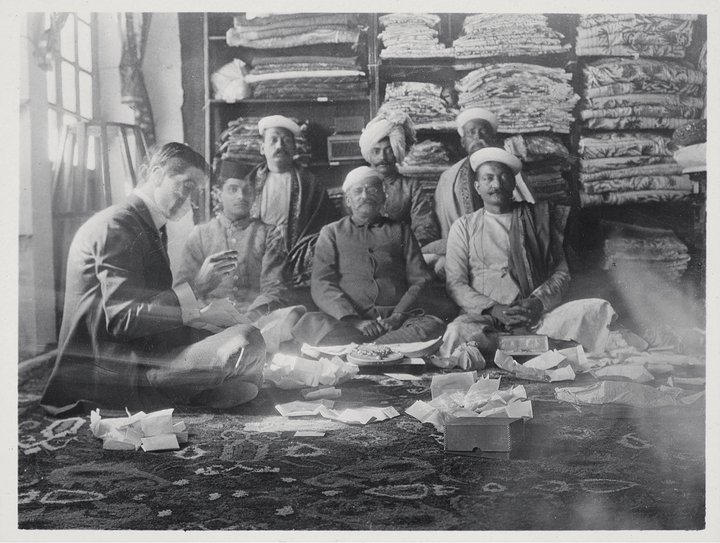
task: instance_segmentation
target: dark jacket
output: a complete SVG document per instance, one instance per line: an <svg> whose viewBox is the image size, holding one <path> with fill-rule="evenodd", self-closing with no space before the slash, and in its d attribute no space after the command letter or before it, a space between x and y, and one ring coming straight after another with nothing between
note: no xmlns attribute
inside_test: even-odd
<svg viewBox="0 0 720 543"><path fill-rule="evenodd" d="M183 326L180 304L172 286L172 272L157 229L145 204L135 195L130 195L126 203L111 207L96 214L80 227L69 249L63 319L58 342L58 353L54 368L40 403L50 412L55 414L70 410L83 400L91 404L118 407L143 405L142 395L149 391L144 371L149 367L167 365L180 348L200 339L196 330Z"/></svg>

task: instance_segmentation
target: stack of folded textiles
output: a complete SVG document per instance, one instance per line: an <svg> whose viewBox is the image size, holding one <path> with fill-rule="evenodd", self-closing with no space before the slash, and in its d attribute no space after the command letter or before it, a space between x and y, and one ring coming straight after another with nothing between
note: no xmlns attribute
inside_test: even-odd
<svg viewBox="0 0 720 543"><path fill-rule="evenodd" d="M570 83L572 75L561 68L554 68L522 63L501 63L487 65L472 71L456 83L459 104L462 109L477 107L485 108L495 113L499 120L498 131L504 133L521 133L545 131L568 134L573 120L572 111L579 98L574 92Z"/></svg>
<svg viewBox="0 0 720 543"><path fill-rule="evenodd" d="M546 16L539 14L506 14L478 14L466 16L464 20L461 36L453 42L456 59L464 59L505 55L539 55L564 52L571 48L570 44L562 45L563 35L548 26Z"/></svg>
<svg viewBox="0 0 720 543"><path fill-rule="evenodd" d="M683 275L687 268L690 258L687 247L681 242L672 230L656 227L633 225L609 221L603 221L603 227L610 232L604 246L605 260L604 268L623 274L630 274L635 277L639 274L652 273L671 280L677 280Z"/></svg>
<svg viewBox="0 0 720 543"><path fill-rule="evenodd" d="M702 116L704 105L705 74L687 64L668 60L608 58L591 62L583 68L585 87L581 115L585 127L592 130L645 129L674 129Z"/></svg>
<svg viewBox="0 0 720 543"><path fill-rule="evenodd" d="M669 137L653 132L606 132L581 137L579 141L579 160L580 201L582 206L670 201L685 199L692 191L692 183L688 176L682 174L681 167L676 163L668 146L671 141Z"/></svg>
<svg viewBox="0 0 720 543"><path fill-rule="evenodd" d="M433 178L436 182L441 173L452 165L449 151L447 146L441 142L430 140L429 139L414 144L405 158L403 164L398 166L399 172L405 175L418 177L429 176Z"/></svg>
<svg viewBox="0 0 720 543"><path fill-rule="evenodd" d="M687 47L691 44L693 29L693 21L697 19L697 15L671 14L589 14L580 16L580 23L577 29L576 52L577 56L631 56L684 58Z"/></svg>
<svg viewBox="0 0 720 543"><path fill-rule="evenodd" d="M568 197L568 185L563 173L571 169L570 154L567 148L560 138L552 134L516 135L505 139L504 146L506 150L519 158L523 161L523 178L536 200L566 201Z"/></svg>
<svg viewBox="0 0 720 543"><path fill-rule="evenodd" d="M392 13L379 17L379 23L384 29L378 36L383 42L384 48L380 52L380 58L384 59L395 58L429 58L454 57L453 49L446 47L438 42L438 32L437 28L441 18L435 14L419 13Z"/></svg>
<svg viewBox="0 0 720 543"><path fill-rule="evenodd" d="M259 133L258 128L259 117L241 117L228 123L228 127L220 135L217 154L222 160L231 160L252 166L263 162L264 158L261 153L262 137ZM296 154L300 161L308 161L311 155L310 147L304 135L307 125L303 125L297 118L293 120L301 125L301 134L296 140Z"/></svg>
<svg viewBox="0 0 720 543"><path fill-rule="evenodd" d="M455 119L457 111L449 106L442 95L443 91L442 86L433 83L411 82L389 82L386 87L384 102L379 111L398 110L402 111L410 116L416 129L452 130L456 128Z"/></svg>
<svg viewBox="0 0 720 543"><path fill-rule="evenodd" d="M252 54L249 62L251 69L244 79L251 87L253 97L268 99L362 98L367 96L368 90L366 74L361 70L356 56L337 56L331 46L338 44L357 44L359 34L358 17L352 14L308 14L279 14L248 19L247 14L234 17L234 27L227 32L227 45L262 50L261 54ZM328 46L327 50L317 50L324 45ZM310 54L307 48L313 48Z"/></svg>
<svg viewBox="0 0 720 543"><path fill-rule="evenodd" d="M254 17L247 13L234 16L234 26L227 31L226 38L228 46L238 46L256 49L282 49L319 44L357 44L360 33L358 16L354 14L312 13L300 13L276 14Z"/></svg>

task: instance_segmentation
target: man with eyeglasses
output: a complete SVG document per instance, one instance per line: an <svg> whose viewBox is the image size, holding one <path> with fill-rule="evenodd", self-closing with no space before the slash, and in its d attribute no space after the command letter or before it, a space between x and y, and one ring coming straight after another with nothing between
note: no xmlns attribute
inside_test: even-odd
<svg viewBox="0 0 720 543"><path fill-rule="evenodd" d="M336 345L358 342L392 343L422 341L441 336L445 326L440 318L425 314L423 294L432 277L409 225L382 216L381 212L386 199L382 179L373 168L362 166L351 171L344 180L343 189L351 215L322 228L316 245L311 284L311 293L314 301L322 312L306 313L292 331L296 340L314 345Z"/></svg>

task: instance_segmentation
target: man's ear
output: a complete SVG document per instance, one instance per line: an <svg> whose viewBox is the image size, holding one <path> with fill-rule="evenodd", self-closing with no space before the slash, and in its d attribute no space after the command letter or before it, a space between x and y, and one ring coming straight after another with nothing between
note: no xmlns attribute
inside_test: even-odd
<svg viewBox="0 0 720 543"><path fill-rule="evenodd" d="M155 166L148 171L148 180L155 186L160 186L162 182L163 177L161 174L161 166Z"/></svg>

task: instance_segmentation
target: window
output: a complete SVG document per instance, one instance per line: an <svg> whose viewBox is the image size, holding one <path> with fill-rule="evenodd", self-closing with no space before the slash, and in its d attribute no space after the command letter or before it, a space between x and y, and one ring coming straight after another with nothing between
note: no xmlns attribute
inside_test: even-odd
<svg viewBox="0 0 720 543"><path fill-rule="evenodd" d="M91 120L97 111L97 64L95 46L95 15L89 12L78 12L69 14L60 34L59 48L53 61L53 69L47 72L48 120L48 157L54 162L64 125L72 124L79 120ZM45 13L45 28L50 27L51 14ZM94 162L94 154L88 153L89 162ZM93 168L94 164L89 163L88 167Z"/></svg>

